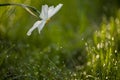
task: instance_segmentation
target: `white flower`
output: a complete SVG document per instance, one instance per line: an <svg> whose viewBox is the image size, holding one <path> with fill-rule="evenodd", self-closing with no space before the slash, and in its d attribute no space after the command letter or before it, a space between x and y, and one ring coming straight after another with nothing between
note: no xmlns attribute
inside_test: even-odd
<svg viewBox="0 0 120 80"><path fill-rule="evenodd" d="M48 5L43 5L42 7L40 16L39 17L43 20L36 21L33 26L31 29L30 27L30 29L27 33L28 36L30 36L33 30L37 28L38 28L39 34L40 32L43 28L47 21L50 20L51 17L59 11L63 4L58 4L56 7L52 6L48 7Z"/></svg>

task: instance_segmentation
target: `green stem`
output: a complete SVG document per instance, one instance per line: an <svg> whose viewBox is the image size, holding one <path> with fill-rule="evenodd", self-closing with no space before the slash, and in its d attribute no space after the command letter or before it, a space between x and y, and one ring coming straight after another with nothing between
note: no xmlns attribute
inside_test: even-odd
<svg viewBox="0 0 120 80"><path fill-rule="evenodd" d="M0 8L1 6L19 6L25 9L25 10L28 11L30 14L38 18L40 13L37 9L31 6L29 6L24 4L18 4L18 3L4 3L4 4L0 4ZM36 14L35 13L33 13L33 11L36 12ZM32 11L31 10L32 10ZM37 15L36 15L37 14Z"/></svg>

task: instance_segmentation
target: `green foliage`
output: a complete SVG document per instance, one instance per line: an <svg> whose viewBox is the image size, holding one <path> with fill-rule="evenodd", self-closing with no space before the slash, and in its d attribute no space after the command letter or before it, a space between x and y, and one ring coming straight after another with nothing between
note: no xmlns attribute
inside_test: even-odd
<svg viewBox="0 0 120 80"><path fill-rule="evenodd" d="M94 1L86 0L74 0L66 1L56 0L58 1L50 0L8 0L7 2L16 3L20 3L29 5L35 7L40 11L43 4L53 5L57 5L59 2L64 4L61 10L53 17L49 23L45 25L44 29L42 31L40 35L36 29L32 34L29 38L26 34L27 32L32 26L37 19L22 8L20 7L10 6L4 7L0 7L0 80L106 80L104 79L113 80L120 80L120 59L119 61L120 55L120 51L119 47L120 43L120 12L118 9L118 0L112 1L114 3L111 7L105 4L112 4L108 1L101 0L92 0ZM113 17L108 20L110 15L115 16L117 10L117 18ZM99 20L102 18L101 14L104 14L103 21ZM1 0L0 3L6 3L5 0ZM103 5L108 11L104 12ZM107 18L104 17L107 16Z"/></svg>
<svg viewBox="0 0 120 80"><path fill-rule="evenodd" d="M106 21L102 21L104 22L102 23L100 28L102 29L95 31L93 38L93 42L92 40L93 45L90 43L92 42L86 43L86 50L88 51L87 55L88 57L88 61L87 63L88 67L88 71L92 73L90 75L94 76L95 79L106 80L104 79L113 80L119 80L120 78L119 74L120 70L119 71L120 65L119 66L120 60L119 61L120 53L119 55L120 50L119 48L120 42L119 44L120 40L120 36L119 38L120 32L119 33L120 27L120 21L117 17L116 19L112 18L111 18L109 22L107 24Z"/></svg>

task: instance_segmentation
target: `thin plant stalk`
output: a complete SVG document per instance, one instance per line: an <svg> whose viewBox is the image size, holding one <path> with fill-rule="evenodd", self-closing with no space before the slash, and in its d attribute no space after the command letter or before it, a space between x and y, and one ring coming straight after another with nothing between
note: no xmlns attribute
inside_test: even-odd
<svg viewBox="0 0 120 80"><path fill-rule="evenodd" d="M23 8L30 13L32 15L38 18L40 13L37 9L31 6L29 6L24 4L19 4L19 3L3 3L3 4L0 4L0 7L2 7L2 6L19 6ZM36 12L34 13L34 12ZM35 14L35 13L37 13Z"/></svg>

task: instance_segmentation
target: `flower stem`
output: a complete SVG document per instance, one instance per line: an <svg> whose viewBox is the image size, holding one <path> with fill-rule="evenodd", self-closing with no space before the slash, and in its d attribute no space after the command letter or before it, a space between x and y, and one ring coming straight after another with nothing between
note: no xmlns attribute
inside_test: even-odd
<svg viewBox="0 0 120 80"><path fill-rule="evenodd" d="M27 11L32 15L38 18L40 13L37 9L31 6L26 5L24 4L12 3L2 3L4 4L0 4L0 8L2 6L19 6L23 8ZM35 11L36 13L37 14L34 13ZM33 11L34 11L34 12L33 13Z"/></svg>

